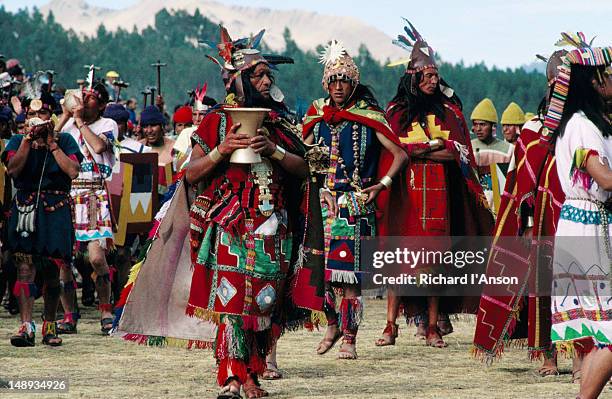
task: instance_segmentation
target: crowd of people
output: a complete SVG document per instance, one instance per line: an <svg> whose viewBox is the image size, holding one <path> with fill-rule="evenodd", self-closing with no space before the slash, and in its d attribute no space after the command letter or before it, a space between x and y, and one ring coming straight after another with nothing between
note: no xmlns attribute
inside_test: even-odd
<svg viewBox="0 0 612 399"><path fill-rule="evenodd" d="M199 87L169 115L163 96L158 96L137 115L137 100L121 100L122 81L114 70L96 81L94 65L77 90L59 90L48 72L27 75L17 59L0 62L0 133L3 139L2 290L6 309L20 317L18 331L9 339L14 347L34 346L37 329L33 309L35 298L43 297L42 344L62 346L62 335L77 333L80 306L98 306L101 332L146 344L184 342L187 347L214 348L221 399L267 397L258 380L283 378L276 359L276 345L283 332L297 327L327 327L315 353L325 355L339 342L338 360L357 359L357 338L363 315L362 285L366 270L361 249L362 240L386 236L431 237L437 248L450 249L452 236L494 237L486 273L492 276L509 275L507 266L526 271L529 281L555 288L545 296L526 287L508 296L484 287L481 296L403 296L390 287L387 291L387 323L374 346L396 345L401 311L430 348L446 348L445 336L453 332L452 314L477 314L473 352L489 361L499 357L510 340L526 340L530 359L542 359L541 376L558 374L556 355L562 352L573 356L573 380L580 383L579 399L596 398L612 376L612 329L610 227L612 129L609 105L612 101L612 47L592 47L582 33L564 33L557 45L569 47L546 58L548 90L538 110L528 115L513 101L500 116L490 98L482 99L466 122L459 96L440 74L434 51L410 22L396 42L411 53L394 97L385 108L379 104L357 65L340 42L333 40L321 52L323 98L314 100L304 116L297 117L284 102L272 72L293 59L262 54L258 48L263 33L234 41L222 26L216 60L228 95L218 104ZM576 237L593 241L596 254L567 253L563 239ZM255 132L246 132L237 112L245 108L262 113L263 121ZM160 322L136 298L146 290L149 305L173 309ZM499 237L524 237L528 244L518 249L505 247ZM173 321L174 326L153 334L139 327ZM142 205L144 220L120 215L129 207L135 215Z"/></svg>

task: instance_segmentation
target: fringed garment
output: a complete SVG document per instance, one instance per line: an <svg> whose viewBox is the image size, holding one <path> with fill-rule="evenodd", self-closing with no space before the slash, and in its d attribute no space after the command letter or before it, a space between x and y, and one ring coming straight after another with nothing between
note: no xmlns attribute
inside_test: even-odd
<svg viewBox="0 0 612 399"><path fill-rule="evenodd" d="M580 111L574 114L568 121L563 134L557 140L555 148L558 176L565 195L555 239L553 269L552 324L551 337L561 351L574 350L587 354L593 347L612 349L612 333L611 258L610 238L612 215L606 203L611 197L610 192L600 188L586 170L587 161L592 157L609 166L612 153L612 137L604 138L599 129Z"/></svg>
<svg viewBox="0 0 612 399"><path fill-rule="evenodd" d="M519 346L527 345L530 359L551 358L553 354L549 335L550 327L550 297L544 294L550 284L552 275L552 265L543 261L551 258L553 242L549 239L555 232L561 204L564 198L556 172L555 161L549 141L550 136L539 120L535 118L525 124L516 143L514 156L510 166L497 220L487 272L488 276L519 276L522 283L521 289L513 296L498 296L500 288L485 287L480 302L474 338L474 354L490 363L502 354L505 346L511 339ZM506 237L517 237L523 235L530 217L534 218L532 246L510 245L518 241ZM499 268L499 264L513 266L511 270Z"/></svg>
<svg viewBox="0 0 612 399"><path fill-rule="evenodd" d="M411 121L405 129L402 117L408 111L400 104L390 103L387 112L390 123L402 146L411 155L416 149L429 148L428 141L435 139L443 139L447 150L454 154L454 161L446 162L439 162L412 156L402 186L404 192L390 200L389 208L394 211L383 228L388 236L434 236L438 237L457 236L477 236L490 234L493 224L493 218L479 182L469 136L469 131L459 108L449 103L444 103L444 120L433 114L428 114L423 122ZM478 298L472 297L440 297L439 311L446 314L467 313L476 313ZM427 297L402 297L402 305L407 318L411 320L425 313L427 308ZM436 266L423 264L417 272ZM447 248L436 248L447 251L450 246L450 240ZM442 241L438 241L438 245L443 245Z"/></svg>
<svg viewBox="0 0 612 399"><path fill-rule="evenodd" d="M288 296L289 278L292 274L292 260L295 255L294 236L299 222L297 217L302 198L301 180L290 175L274 161L266 158L259 164L231 164L225 159L204 182L204 188L191 207L190 215L191 223L191 258L194 270L186 313L191 316L212 321L219 326L215 345L215 356L219 365L218 382L223 385L228 377L235 376L242 382L246 381L247 373L263 374L265 366L265 356L284 325L286 318L282 311ZM199 145L206 154L223 141L232 123L228 114L222 110L208 114L192 138L194 145ZM298 139L293 133L282 130L272 116L264 124L270 133L269 139L291 152L303 155Z"/></svg>

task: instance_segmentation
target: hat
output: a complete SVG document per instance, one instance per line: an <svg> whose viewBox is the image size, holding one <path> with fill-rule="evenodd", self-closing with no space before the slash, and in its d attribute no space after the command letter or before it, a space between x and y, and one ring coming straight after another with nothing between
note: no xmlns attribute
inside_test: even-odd
<svg viewBox="0 0 612 399"><path fill-rule="evenodd" d="M333 40L325 46L319 57L319 62L324 64L324 69L322 83L324 89L327 93L329 83L335 79L341 80L346 79L350 81L355 87L360 81L360 75L359 70L353 59L350 56L342 43L336 40Z"/></svg>
<svg viewBox="0 0 612 399"><path fill-rule="evenodd" d="M503 125L523 125L525 122L525 115L523 111L517 103L511 102L507 107L502 114L501 123Z"/></svg>
<svg viewBox="0 0 612 399"><path fill-rule="evenodd" d="M10 108L6 106L0 109L0 121L8 122L9 121L12 119L12 112Z"/></svg>
<svg viewBox="0 0 612 399"><path fill-rule="evenodd" d="M585 36L582 32L573 33L567 32L561 32L562 38L554 45L561 46L572 46L576 48L568 52L562 59L562 64L557 67L558 75L556 79L550 104L547 110L544 123L546 127L552 131L557 129L564 111L565 103L569 89L571 74L571 65L595 66L606 66L612 64L612 47L595 48L591 47L592 41L587 44Z"/></svg>
<svg viewBox="0 0 612 399"><path fill-rule="evenodd" d="M193 108L197 111L206 111L209 107L208 105L204 104L204 98L206 97L207 87L207 83L203 83L205 84L200 89L199 84L196 88L193 93L194 101Z"/></svg>
<svg viewBox="0 0 612 399"><path fill-rule="evenodd" d="M7 69L9 69L15 66L16 66L20 65L20 61L17 59L13 58L6 61L6 65Z"/></svg>
<svg viewBox="0 0 612 399"><path fill-rule="evenodd" d="M409 36L398 35L397 39L392 41L394 44L410 52L410 58L389 64L391 66L402 64L407 64L406 73L413 74L422 71L427 68L437 68L434 51L411 23L411 22L404 18L404 21L409 25L404 27L404 32Z"/></svg>
<svg viewBox="0 0 612 399"><path fill-rule="evenodd" d="M116 122L126 122L129 118L129 114L123 105L115 103L111 103L106 106L103 117L112 119Z"/></svg>
<svg viewBox="0 0 612 399"><path fill-rule="evenodd" d="M476 120L480 120L490 122L496 124L498 120L498 116L497 112L493 103L488 97L479 102L476 106L473 111L470 118L472 121Z"/></svg>
<svg viewBox="0 0 612 399"><path fill-rule="evenodd" d="M193 122L192 111L191 107L187 106L182 106L176 110L173 116L173 122L176 123L180 123L184 124L191 123Z"/></svg>
<svg viewBox="0 0 612 399"><path fill-rule="evenodd" d="M119 73L113 70L106 72L106 78L118 78L120 76Z"/></svg>
<svg viewBox="0 0 612 399"><path fill-rule="evenodd" d="M145 108L141 113L140 118L140 125L143 127L151 125L161 125L165 124L165 119L163 115L157 107L158 106L150 105Z"/></svg>
<svg viewBox="0 0 612 399"><path fill-rule="evenodd" d="M409 36L398 35L397 39L392 41L392 43L410 52L410 57L389 63L387 66L392 67L402 65L406 65L405 73L411 76L410 83L410 92L415 96L418 92L418 83L416 74L428 68L438 69L435 57L435 52L428 44L407 18L403 18L408 25L404 27L404 32ZM440 79L439 86L440 91L450 100L455 94L453 89L442 79Z"/></svg>
<svg viewBox="0 0 612 399"><path fill-rule="evenodd" d="M235 81L237 102L244 102L244 91L240 77L242 72L254 67L258 64L263 63L270 65L257 48L266 30L261 30L258 34L250 38L244 38L232 40L226 28L219 24L220 34L220 40L217 44L213 41L204 41L205 44L212 48L216 48L223 63L211 56L207 57L220 66L225 87L227 92Z"/></svg>
<svg viewBox="0 0 612 399"><path fill-rule="evenodd" d="M241 72L254 68L258 64L263 63L274 69L276 64L293 63L291 57L263 55L258 48L265 32L263 28L257 35L247 38L243 38L232 40L226 28L219 24L220 30L220 42L205 40L200 42L212 48L218 49L218 55L222 58L222 62L211 56L207 56L210 60L214 62L221 68L223 81L228 94L233 83L235 88L235 101L240 104L245 100L244 88L242 86ZM276 85L272 85L270 89L270 94L275 101L282 101L283 95Z"/></svg>

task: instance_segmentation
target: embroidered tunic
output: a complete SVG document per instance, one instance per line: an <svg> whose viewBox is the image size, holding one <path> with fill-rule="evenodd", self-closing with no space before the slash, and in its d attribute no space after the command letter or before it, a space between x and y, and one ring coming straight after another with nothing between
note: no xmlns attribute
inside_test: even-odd
<svg viewBox="0 0 612 399"><path fill-rule="evenodd" d="M88 126L92 132L107 142L107 150L101 154L95 153L88 143L87 143L72 119L68 121L63 130L69 133L75 140L79 146L83 157L81 168L78 178L74 181L71 193L75 206L75 216L76 240L85 242L99 239L104 249L113 238L111 214L108 194L104 182L111 177L115 158L112 144L118 135L118 127L114 120L106 118L100 118Z"/></svg>
<svg viewBox="0 0 612 399"><path fill-rule="evenodd" d="M579 112L573 115L567 124L563 135L557 139L555 150L557 169L561 185L566 196L561 212L555 239L554 263L553 268L552 326L551 337L554 342L561 343L573 342L576 349L585 348L589 350L593 345L602 346L612 346L612 306L610 270L610 226L611 214L606 208L604 204L611 196L610 192L601 189L584 168L589 157L596 156L600 162L609 164L612 153L612 138L604 138L599 130L583 113Z"/></svg>

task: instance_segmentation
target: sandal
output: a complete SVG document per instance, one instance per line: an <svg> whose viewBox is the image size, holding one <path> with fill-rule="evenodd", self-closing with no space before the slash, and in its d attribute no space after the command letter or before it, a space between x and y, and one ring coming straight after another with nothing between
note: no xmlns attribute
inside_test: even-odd
<svg viewBox="0 0 612 399"><path fill-rule="evenodd" d="M217 395L217 399L242 399L242 396L240 394L240 381L234 376L233 376L226 379L224 385ZM232 382L237 382L239 385L232 384Z"/></svg>
<svg viewBox="0 0 612 399"><path fill-rule="evenodd" d="M336 358L343 360L355 360L357 359L357 355L356 348L354 345L352 349L345 348L343 345L339 350L338 357Z"/></svg>
<svg viewBox="0 0 612 399"><path fill-rule="evenodd" d="M75 321L72 322L68 321L60 321L62 322L58 322L56 328L57 334L77 334L77 322Z"/></svg>
<svg viewBox="0 0 612 399"><path fill-rule="evenodd" d="M399 325L391 321L387 321L387 324L382 334L382 338L380 338L375 341L375 345L380 347L385 346L390 346L394 345L398 334Z"/></svg>
<svg viewBox="0 0 612 399"><path fill-rule="evenodd" d="M101 332L107 336L112 329L113 327L113 318L104 318L100 320L101 328Z"/></svg>
<svg viewBox="0 0 612 399"><path fill-rule="evenodd" d="M229 385L224 386L218 394L216 399L243 399L239 392L239 388L238 388L233 385L229 384Z"/></svg>
<svg viewBox="0 0 612 399"><path fill-rule="evenodd" d="M35 347L35 328L33 324L27 322L22 324L17 333L10 338L11 345L18 347Z"/></svg>
<svg viewBox="0 0 612 399"><path fill-rule="evenodd" d="M559 376L560 374L557 367L553 366L542 366L537 370L537 374L541 377L555 376Z"/></svg>
<svg viewBox="0 0 612 399"><path fill-rule="evenodd" d="M441 338L441 334L439 330L436 325L436 327L427 327L426 345L429 346L436 348L444 348L448 346L448 344ZM432 340L430 337L435 334L435 336Z"/></svg>
<svg viewBox="0 0 612 399"><path fill-rule="evenodd" d="M247 381L241 386L247 399L266 397L270 394L268 392L261 388L256 376L251 375L251 379L247 379Z"/></svg>
<svg viewBox="0 0 612 399"><path fill-rule="evenodd" d="M62 339L57 335L56 328L56 323L54 322L45 321L43 324L42 331L43 336L42 341L43 345L56 346L62 346Z"/></svg>
<svg viewBox="0 0 612 399"><path fill-rule="evenodd" d="M445 336L450 334L453 333L454 329L452 324L448 315L444 314L440 315L438 319L437 324L438 329L441 336Z"/></svg>
<svg viewBox="0 0 612 399"><path fill-rule="evenodd" d="M571 382L574 384L580 384L581 380L581 369L574 371L572 371L572 378Z"/></svg>
<svg viewBox="0 0 612 399"><path fill-rule="evenodd" d="M284 378L278 367L277 363L270 362L266 362L266 367L263 373L261 378L265 380L276 380Z"/></svg>
<svg viewBox="0 0 612 399"><path fill-rule="evenodd" d="M323 355L333 348L333 347L342 336L342 333L339 329L337 333L336 333L332 339L327 338L323 338L320 342L316 350L316 351L319 355Z"/></svg>

